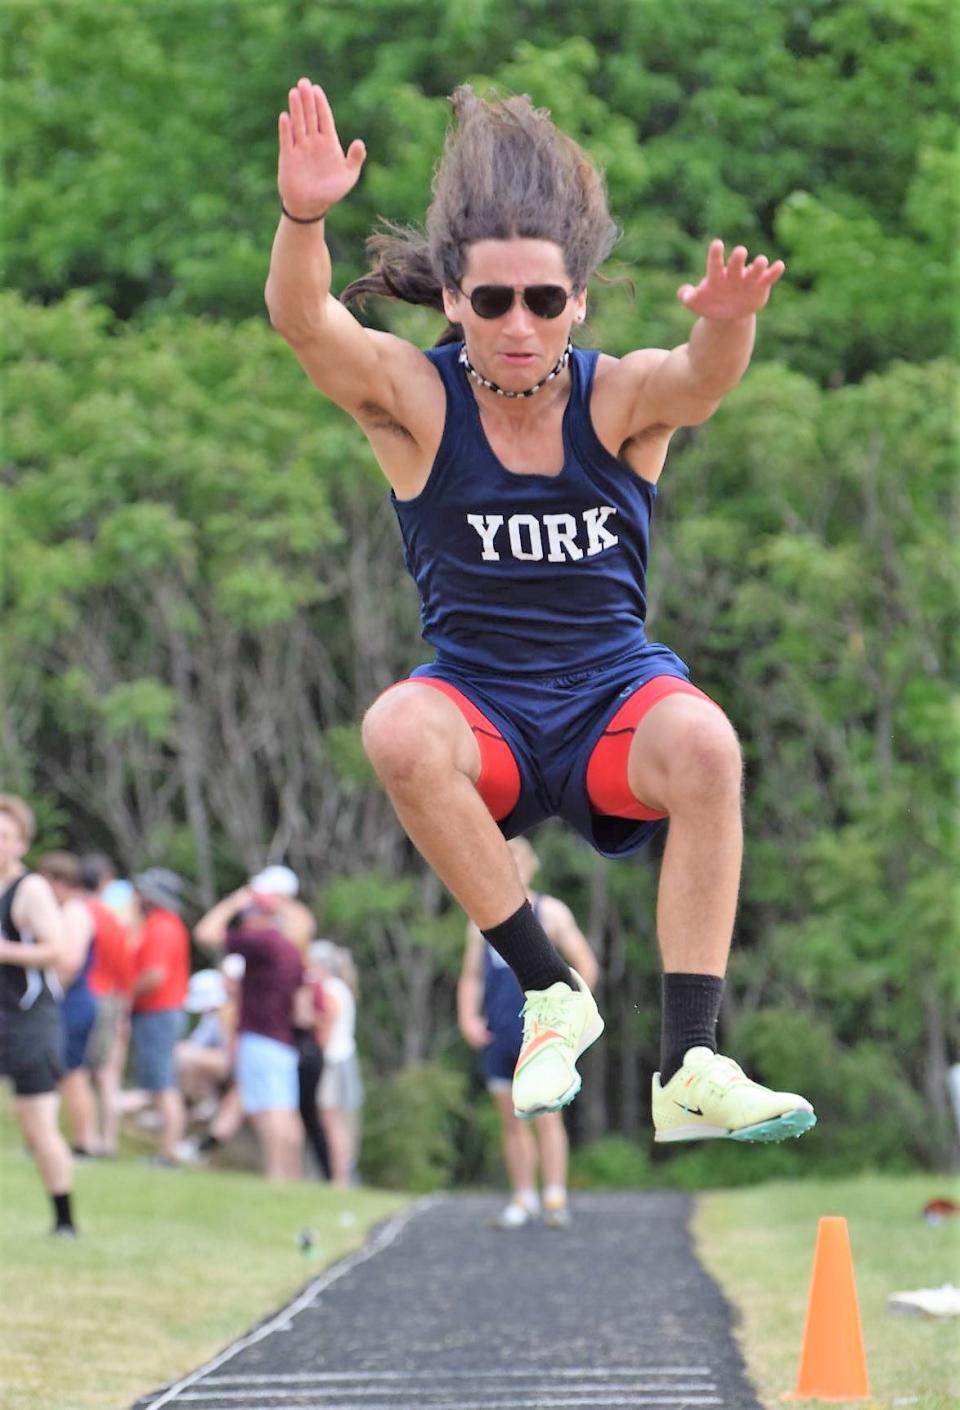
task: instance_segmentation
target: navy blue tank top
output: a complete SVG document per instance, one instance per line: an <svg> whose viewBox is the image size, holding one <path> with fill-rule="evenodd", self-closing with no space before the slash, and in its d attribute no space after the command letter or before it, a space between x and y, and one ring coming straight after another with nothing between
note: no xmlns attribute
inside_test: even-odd
<svg viewBox="0 0 960 1410"><path fill-rule="evenodd" d="M645 646L645 582L650 523L656 489L603 447L593 428L588 406L599 352L572 350L570 398L563 417L564 466L558 475L514 473L503 467L487 440L467 374L458 362L461 343L427 351L443 379L447 401L443 436L426 486L413 500L391 496L400 523L406 564L420 592L422 637L434 647L439 661L474 669L539 674L588 669Z"/></svg>

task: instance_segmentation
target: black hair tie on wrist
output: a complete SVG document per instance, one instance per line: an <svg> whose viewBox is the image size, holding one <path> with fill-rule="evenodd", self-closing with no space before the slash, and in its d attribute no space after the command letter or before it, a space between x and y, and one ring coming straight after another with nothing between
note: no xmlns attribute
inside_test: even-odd
<svg viewBox="0 0 960 1410"><path fill-rule="evenodd" d="M323 220L328 212L324 211L319 215L314 217L304 218L295 216L289 212L281 200L281 211L283 216L295 223L303 225L317 223Z"/></svg>

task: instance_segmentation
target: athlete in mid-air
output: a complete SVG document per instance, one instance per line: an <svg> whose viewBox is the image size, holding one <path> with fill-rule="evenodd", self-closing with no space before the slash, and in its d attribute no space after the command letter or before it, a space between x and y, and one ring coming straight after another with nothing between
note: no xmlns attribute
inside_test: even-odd
<svg viewBox="0 0 960 1410"><path fill-rule="evenodd" d="M559 814L606 857L624 857L668 825L656 913L663 968L661 1062L653 1081L653 1122L659 1142L714 1137L769 1141L800 1134L816 1122L810 1103L796 1094L768 1090L716 1051L716 1028L737 902L742 853L741 758L736 733L720 708L690 682L684 662L645 636L645 581L650 518L670 439L677 428L704 422L739 381L750 360L757 318L785 266L712 241L703 279L678 291L696 321L687 342L671 351L645 348L619 359L572 346L571 335L585 317L588 282L616 241L601 176L581 149L522 96L487 103L465 86L453 95L455 122L436 173L425 234L396 229L373 238L376 266L342 295L349 302L373 293L435 308L449 321L439 346L425 352L402 339L363 327L333 295L323 219L356 185L366 154L358 139L343 153L324 91L301 78L279 120L280 217L265 294L271 318L319 389L359 422L391 487L408 565L420 591L422 630L436 657L375 701L363 721L364 745L407 833L476 926L514 971L525 993L523 1045L511 1084L514 1109L525 1117L562 1107L580 1090L576 1059L604 1028L591 993L555 951L533 913L505 839Z"/></svg>

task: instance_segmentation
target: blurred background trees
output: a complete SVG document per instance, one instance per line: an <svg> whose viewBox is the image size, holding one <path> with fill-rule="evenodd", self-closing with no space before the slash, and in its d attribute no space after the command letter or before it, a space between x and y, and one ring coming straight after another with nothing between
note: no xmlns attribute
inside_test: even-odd
<svg viewBox="0 0 960 1410"><path fill-rule="evenodd" d="M10 292L3 297L6 451L3 463L0 775L39 805L45 842L108 849L126 870L162 860L191 879L198 908L269 858L291 862L327 931L354 947L364 980L361 1037L374 1081L371 1173L388 1180L391 1163L418 1184L484 1172L483 1112L463 1099L469 1062L452 1020L463 920L402 838L361 754L356 721L374 696L426 655L384 485L354 425L312 390L266 320L261 296L275 221L276 112L301 73L326 84L344 141L362 135L370 154L360 186L327 223L339 288L364 268L363 242L379 216L419 222L447 121L446 95L462 80L531 94L603 164L623 238L606 271L634 281L595 287L586 341L613 352L682 342L690 323L674 289L700 270L710 236L786 258L789 271L764 316L754 369L708 425L677 436L661 489L652 566L651 637L671 643L738 725L747 758L747 872L724 1021L731 1048L768 1077L806 1090L824 1116L797 1169L951 1159L944 1070L959 1045L955 859L957 543L951 326L957 235L956 116L950 105L946 7L937 0L684 0L567 0L368 0L362 5L244 0L77 0L4 6L6 214L2 240ZM657 855L610 867L554 823L534 838L545 864L538 882L572 904L601 956L608 1028L573 1116L580 1139L608 1138L589 1169L637 1181L647 1158L612 1137L645 1138L648 1080L656 1059L658 972L653 924ZM654 1173L691 1183L792 1169L798 1154L780 1151L673 1156ZM372 318L426 346L440 331L431 314L381 305Z"/></svg>

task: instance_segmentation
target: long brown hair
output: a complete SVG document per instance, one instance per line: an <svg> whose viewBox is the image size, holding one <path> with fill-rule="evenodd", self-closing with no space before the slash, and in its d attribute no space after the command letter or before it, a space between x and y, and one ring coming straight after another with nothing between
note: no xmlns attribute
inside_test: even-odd
<svg viewBox="0 0 960 1410"><path fill-rule="evenodd" d="M567 272L575 288L581 290L612 249L620 232L609 215L603 177L586 153L553 124L548 110L535 108L525 95L484 101L469 85L461 85L452 95L454 122L435 173L425 232L387 222L366 242L374 267L340 294L344 304L359 303L374 294L442 310L442 288L459 289L469 245L478 240L524 238L551 240L562 248ZM439 342L459 337L459 330L449 324Z"/></svg>

